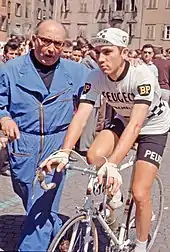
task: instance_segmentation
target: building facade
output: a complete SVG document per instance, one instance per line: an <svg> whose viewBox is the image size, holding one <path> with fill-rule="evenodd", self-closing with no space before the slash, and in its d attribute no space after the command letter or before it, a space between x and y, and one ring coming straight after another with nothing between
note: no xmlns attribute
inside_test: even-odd
<svg viewBox="0 0 170 252"><path fill-rule="evenodd" d="M156 45L160 45L164 47L165 49L170 47L170 0L145 0L143 1L142 16L142 20L140 28L141 29L139 41L139 44L140 48L143 44L150 43Z"/></svg>
<svg viewBox="0 0 170 252"><path fill-rule="evenodd" d="M104 28L109 26L122 28L129 33L130 37L130 48L141 48L143 44L147 43L151 43L155 45L161 45L165 47L170 47L170 0L58 0L55 9L54 18L62 22L66 28L68 35L71 39L75 39L77 35L82 35L88 38L92 37L100 30Z"/></svg>
<svg viewBox="0 0 170 252"><path fill-rule="evenodd" d="M15 33L13 34L23 35L27 37L30 37L37 23L44 19L53 18L53 15L54 5L57 0L1 0L1 2L6 2L6 5L4 4L6 7L6 19L7 20L2 23L6 23L6 35L5 39L11 35L9 34ZM5 14L1 14L1 17L5 15ZM1 11L2 7L0 10Z"/></svg>
<svg viewBox="0 0 170 252"><path fill-rule="evenodd" d="M56 8L55 17L57 19L63 23L68 33L68 35L71 39L75 39L77 35L82 35L88 38L93 36L100 30L104 28L109 26L116 27L120 27L130 33L131 41L135 35L135 27L137 23L137 4L135 0L58 0Z"/></svg>
<svg viewBox="0 0 170 252"><path fill-rule="evenodd" d="M7 0L0 0L0 41L6 41L7 37Z"/></svg>

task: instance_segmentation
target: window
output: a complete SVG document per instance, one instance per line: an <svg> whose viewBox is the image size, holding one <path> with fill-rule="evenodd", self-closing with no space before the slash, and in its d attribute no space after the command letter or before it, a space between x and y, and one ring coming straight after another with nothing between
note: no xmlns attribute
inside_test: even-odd
<svg viewBox="0 0 170 252"><path fill-rule="evenodd" d="M117 6L116 10L119 11L121 11L123 8L123 1L121 0L117 0Z"/></svg>
<svg viewBox="0 0 170 252"><path fill-rule="evenodd" d="M62 3L61 8L62 12L68 13L69 11L70 13L70 1L68 0L63 0Z"/></svg>
<svg viewBox="0 0 170 252"><path fill-rule="evenodd" d="M53 10L49 10L49 18L52 19L53 17Z"/></svg>
<svg viewBox="0 0 170 252"><path fill-rule="evenodd" d="M157 8L158 2L157 0L149 0L148 4L149 2L148 8L153 8L151 9Z"/></svg>
<svg viewBox="0 0 170 252"><path fill-rule="evenodd" d="M31 9L30 2L28 0L26 1L25 14L25 18L30 18L31 14Z"/></svg>
<svg viewBox="0 0 170 252"><path fill-rule="evenodd" d="M169 25L165 25L164 30L164 39L166 40L170 40L170 23Z"/></svg>
<svg viewBox="0 0 170 252"><path fill-rule="evenodd" d="M11 1L8 1L7 12L10 13L11 11Z"/></svg>
<svg viewBox="0 0 170 252"><path fill-rule="evenodd" d="M3 31L7 31L7 17L2 15L1 17L0 30Z"/></svg>
<svg viewBox="0 0 170 252"><path fill-rule="evenodd" d="M106 11L108 8L108 0L101 0L101 5L103 10Z"/></svg>
<svg viewBox="0 0 170 252"><path fill-rule="evenodd" d="M2 0L1 6L2 5L4 7L6 7L6 0Z"/></svg>
<svg viewBox="0 0 170 252"><path fill-rule="evenodd" d="M148 24L150 25L146 25L146 39L149 40L154 40L155 38L155 24Z"/></svg>
<svg viewBox="0 0 170 252"><path fill-rule="evenodd" d="M46 10L43 10L43 19L46 19Z"/></svg>
<svg viewBox="0 0 170 252"><path fill-rule="evenodd" d="M98 25L98 30L99 32L104 29L108 27L108 26L107 22L99 22Z"/></svg>
<svg viewBox="0 0 170 252"><path fill-rule="evenodd" d="M167 0L166 7L166 8L170 8L170 0Z"/></svg>
<svg viewBox="0 0 170 252"><path fill-rule="evenodd" d="M70 36L70 32L69 34L70 28L70 23L63 23L64 26L66 31L66 38L69 38Z"/></svg>
<svg viewBox="0 0 170 252"><path fill-rule="evenodd" d="M37 13L37 18L38 20L42 20L42 12L41 8L38 8Z"/></svg>
<svg viewBox="0 0 170 252"><path fill-rule="evenodd" d="M87 33L86 35L87 31L87 24L78 24L78 30L77 35L79 36L86 37Z"/></svg>
<svg viewBox="0 0 170 252"><path fill-rule="evenodd" d="M86 0L81 0L80 3L80 12L87 12L87 4Z"/></svg>
<svg viewBox="0 0 170 252"><path fill-rule="evenodd" d="M16 3L15 8L15 14L17 17L21 17L22 15L22 5L20 3Z"/></svg>

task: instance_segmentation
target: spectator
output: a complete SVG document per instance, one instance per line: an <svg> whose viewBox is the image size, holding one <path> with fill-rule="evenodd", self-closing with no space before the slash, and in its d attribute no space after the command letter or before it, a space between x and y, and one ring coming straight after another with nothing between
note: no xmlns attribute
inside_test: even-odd
<svg viewBox="0 0 170 252"><path fill-rule="evenodd" d="M76 62L81 63L83 55L82 54L81 48L77 46L74 46L73 48L72 55L71 59Z"/></svg>
<svg viewBox="0 0 170 252"><path fill-rule="evenodd" d="M10 39L4 47L3 61L4 63L11 59L13 59L19 55L19 44L18 40L14 39ZM7 148L2 148L0 151L0 174L4 176L10 176L10 169L8 157ZM3 135L1 130L0 141L5 141L5 139Z"/></svg>
<svg viewBox="0 0 170 252"><path fill-rule="evenodd" d="M93 108L93 110L88 120L88 122L85 128L84 129L82 134L76 146L76 148L80 154L84 155L85 156L94 139L96 135L96 128L98 124L98 127L98 128L102 128L101 124L102 125L104 120L104 116L102 117L100 112L100 119L101 117L99 124L96 123L98 123L99 111L99 110L101 106L101 95L99 95L97 99ZM89 55L86 55L84 59L83 59L81 63L85 65L88 68L92 70L93 70L99 67L98 66L96 62L96 54L92 47L89 52Z"/></svg>
<svg viewBox="0 0 170 252"><path fill-rule="evenodd" d="M11 39L5 44L4 48L3 59L4 63L11 59L13 59L18 56L19 56L19 52L20 44L18 40L16 39Z"/></svg>
<svg viewBox="0 0 170 252"><path fill-rule="evenodd" d="M129 50L128 57L129 58L137 58L138 56L137 52L135 51L137 50Z"/></svg>
<svg viewBox="0 0 170 252"><path fill-rule="evenodd" d="M162 94L162 99L168 102L169 104L170 88L170 61L165 59L165 57L163 55L163 48L161 47L154 47L154 54L155 54L153 62L156 66L158 70L158 80L161 88Z"/></svg>
<svg viewBox="0 0 170 252"><path fill-rule="evenodd" d="M153 73L154 74L157 79L158 77L158 70L156 66L154 65L152 59L153 61L154 53L154 47L150 44L145 44L142 49L141 51L142 59L147 65Z"/></svg>
<svg viewBox="0 0 170 252"><path fill-rule="evenodd" d="M47 251L50 240L58 231L62 223L57 214L59 203L64 181L65 173L66 172L47 174L47 182L52 181L56 183L57 187L51 191L45 192L38 185L32 190L33 181L36 174L36 169L42 161L48 157L54 150L60 148L76 107L79 93L85 78L89 71L83 65L60 58L63 44L65 37L65 28L60 24L53 20L45 20L39 23L33 36L34 44L35 49L26 55L17 58L4 64L0 69L0 122L4 135L9 136L8 151L10 154L10 159L11 173L14 191L21 197L27 214L25 221L20 244L18 249L20 252L31 251ZM32 197L34 192L34 199Z"/></svg>
<svg viewBox="0 0 170 252"><path fill-rule="evenodd" d="M88 54L89 46L88 40L81 36L79 37L77 37L77 45L80 49L81 48L82 53L82 57L84 57Z"/></svg>
<svg viewBox="0 0 170 252"><path fill-rule="evenodd" d="M166 59L170 60L170 48L167 48L166 51Z"/></svg>
<svg viewBox="0 0 170 252"><path fill-rule="evenodd" d="M62 53L62 57L67 59L71 59L72 56L73 46L72 42L69 40L65 40Z"/></svg>

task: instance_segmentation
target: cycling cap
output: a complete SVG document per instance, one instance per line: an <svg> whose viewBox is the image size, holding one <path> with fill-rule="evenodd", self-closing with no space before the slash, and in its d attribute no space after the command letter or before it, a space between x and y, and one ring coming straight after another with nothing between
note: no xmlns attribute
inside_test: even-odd
<svg viewBox="0 0 170 252"><path fill-rule="evenodd" d="M123 47L127 47L129 42L129 35L124 31L120 29L116 28L108 28L99 32L96 37L95 37L91 39L91 43L93 47L102 46L113 45Z"/></svg>

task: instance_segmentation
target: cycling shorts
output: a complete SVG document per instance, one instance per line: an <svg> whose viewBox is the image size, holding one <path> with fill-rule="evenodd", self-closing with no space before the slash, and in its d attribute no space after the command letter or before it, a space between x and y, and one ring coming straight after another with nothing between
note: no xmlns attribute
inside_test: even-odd
<svg viewBox="0 0 170 252"><path fill-rule="evenodd" d="M138 143L138 146L136 156L136 160L140 160L145 161L154 165L155 165L158 169L161 163L162 159L162 158L166 144L168 135L168 132L163 134L157 135L139 135L137 139L136 138L136 143ZM121 135L125 128L124 124L123 123L119 118L115 118L112 122L110 126L105 129L107 129L111 130L113 132L120 138Z"/></svg>

